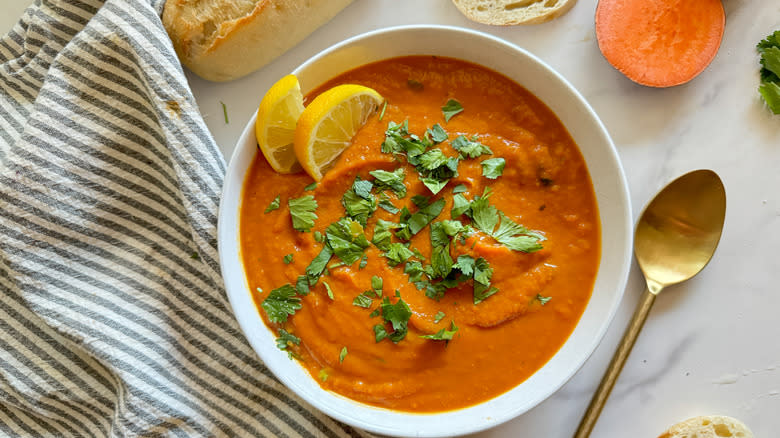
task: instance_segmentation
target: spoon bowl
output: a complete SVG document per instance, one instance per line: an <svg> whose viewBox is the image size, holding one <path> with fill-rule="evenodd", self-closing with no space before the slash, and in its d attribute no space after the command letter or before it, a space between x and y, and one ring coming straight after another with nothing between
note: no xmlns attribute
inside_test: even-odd
<svg viewBox="0 0 780 438"><path fill-rule="evenodd" d="M681 176L662 189L645 208L638 222L635 232L635 255L646 280L647 287L597 390L573 438L588 438L645 322L657 294L666 287L689 279L701 271L711 259L721 237L726 211L726 198L724 186L716 173L710 170L697 170Z"/></svg>
<svg viewBox="0 0 780 438"><path fill-rule="evenodd" d="M646 279L650 292L656 294L665 287L691 278L703 269L712 257L720 239L725 217L726 205L725 189L719 177L712 170L697 170L684 175L668 185L649 203L640 217L635 234L635 254L640 267Z"/></svg>

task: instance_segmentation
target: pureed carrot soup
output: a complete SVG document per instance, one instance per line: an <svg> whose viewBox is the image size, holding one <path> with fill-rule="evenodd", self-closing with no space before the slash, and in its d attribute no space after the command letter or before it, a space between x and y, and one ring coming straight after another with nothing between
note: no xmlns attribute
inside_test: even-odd
<svg viewBox="0 0 780 438"><path fill-rule="evenodd" d="M246 179L241 210L240 240L245 272L260 314L278 336L277 345L303 364L322 387L362 402L401 411L432 412L463 408L495 397L524 381L548 361L571 334L590 297L600 258L600 224L593 188L583 157L563 125L541 101L510 79L482 67L454 59L420 56L391 59L361 67L336 77L307 96L308 101L331 86L348 83L370 86L387 99L387 106L372 116L315 188L307 174L277 175L258 152Z"/></svg>

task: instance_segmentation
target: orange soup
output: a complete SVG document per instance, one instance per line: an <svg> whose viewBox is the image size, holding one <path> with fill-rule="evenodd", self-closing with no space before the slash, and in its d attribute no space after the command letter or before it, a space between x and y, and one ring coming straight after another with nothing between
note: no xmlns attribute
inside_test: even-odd
<svg viewBox="0 0 780 438"><path fill-rule="evenodd" d="M315 188L307 174L277 175L258 152L245 181L240 220L241 253L248 281L263 320L280 336L277 345L301 363L324 388L361 402L400 411L435 412L467 407L502 394L527 379L555 354L573 331L590 297L600 258L600 224L594 191L583 157L565 127L540 100L513 81L484 67L449 58L419 56L391 59L361 67L334 78L307 96L308 101L332 86L347 83L369 86L386 98L386 106L373 114Z"/></svg>

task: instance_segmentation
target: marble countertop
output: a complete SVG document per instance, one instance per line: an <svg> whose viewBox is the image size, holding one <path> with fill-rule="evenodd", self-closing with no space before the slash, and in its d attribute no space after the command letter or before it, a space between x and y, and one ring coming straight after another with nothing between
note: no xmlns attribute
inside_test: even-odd
<svg viewBox="0 0 780 438"><path fill-rule="evenodd" d="M635 218L652 195L670 180L690 170L705 168L716 170L726 185L728 209L722 240L713 260L700 275L682 285L670 287L657 298L655 306L592 435L599 438L656 437L670 424L695 415L716 414L735 416L749 425L758 437L776 436L780 424L780 254L780 115L773 116L759 99L756 42L780 27L780 3L776 0L723 0L727 15L725 32L718 56L702 74L688 84L667 89L653 89L636 85L611 67L599 53L594 32L595 1L581 0L569 13L549 23L525 27L491 27L467 21L448 0L357 0L337 17L273 63L245 78L226 84L211 83L188 74L197 103L227 160L242 130L269 85L314 54L346 38L374 29L405 24L442 24L470 28L498 36L532 52L569 80L593 106L613 137L627 175ZM623 332L644 287L641 273L634 263L623 301L603 341L583 367L562 389L533 410L477 437L571 437ZM0 31L10 28L29 0L4 0ZM222 102L227 109L229 122L224 121Z"/></svg>

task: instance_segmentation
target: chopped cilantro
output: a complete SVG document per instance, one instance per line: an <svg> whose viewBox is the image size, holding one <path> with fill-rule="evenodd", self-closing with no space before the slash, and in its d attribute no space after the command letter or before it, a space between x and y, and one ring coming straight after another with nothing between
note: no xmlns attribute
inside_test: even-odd
<svg viewBox="0 0 780 438"><path fill-rule="evenodd" d="M360 294L356 296L353 300L352 304L355 306L365 308L370 308L373 302L373 298L369 295L375 294L371 291L365 291Z"/></svg>
<svg viewBox="0 0 780 438"><path fill-rule="evenodd" d="M365 249L370 245L364 234L362 226L357 222L349 218L341 218L340 220L330 225L326 230L326 234L329 245L337 256L347 265L351 265L356 261L362 258Z"/></svg>
<svg viewBox="0 0 780 438"><path fill-rule="evenodd" d="M318 378L323 382L326 382L329 376L328 372L323 368L322 370L321 368L318 374Z"/></svg>
<svg viewBox="0 0 780 438"><path fill-rule="evenodd" d="M372 288L377 297L382 297L383 279L377 276L372 276L371 282Z"/></svg>
<svg viewBox="0 0 780 438"><path fill-rule="evenodd" d="M416 195L411 198L412 203L419 208L424 208L430 205L430 197L422 195Z"/></svg>
<svg viewBox="0 0 780 438"><path fill-rule="evenodd" d="M312 183L303 188L304 191L309 191L313 190L317 187L317 183L316 181Z"/></svg>
<svg viewBox="0 0 780 438"><path fill-rule="evenodd" d="M377 315L378 317L381 312L381 308L377 308L369 314L369 317L372 318L376 317Z"/></svg>
<svg viewBox="0 0 780 438"><path fill-rule="evenodd" d="M391 242L392 235L390 230L399 228L398 224L380 219L379 219L375 225L372 239L372 243L378 248L383 251L387 251Z"/></svg>
<svg viewBox="0 0 780 438"><path fill-rule="evenodd" d="M375 338L375 342L379 342L387 337L388 335L387 331L384 324L378 324L374 326ZM378 307L377 311L381 310Z"/></svg>
<svg viewBox="0 0 780 438"><path fill-rule="evenodd" d="M453 337L458 330L458 328L453 321L451 325L449 330L443 329L439 330L436 334L430 335L421 335L420 337L425 339L434 340L440 340L449 341L453 339Z"/></svg>
<svg viewBox="0 0 780 438"><path fill-rule="evenodd" d="M502 175L505 164L505 158L492 158L490 159L484 160L481 162L482 170L482 175L489 179L496 179Z"/></svg>
<svg viewBox="0 0 780 438"><path fill-rule="evenodd" d="M463 107L457 100L453 99L449 99L443 107L441 108L446 122L449 122L450 119L457 114L463 111Z"/></svg>
<svg viewBox="0 0 780 438"><path fill-rule="evenodd" d="M381 193L379 198L378 207L382 208L392 214L398 214L400 210L396 207L392 203L389 198L385 193Z"/></svg>
<svg viewBox="0 0 780 438"><path fill-rule="evenodd" d="M422 263L418 261L407 261L404 268L404 273L406 273L409 277L410 282L414 283L418 283L422 280L423 270Z"/></svg>
<svg viewBox="0 0 780 438"><path fill-rule="evenodd" d="M440 149L436 148L427 151L418 157L418 164L416 167L421 177L420 179L427 188L435 195L448 183L449 179L458 175L457 168L460 160L456 157L447 157Z"/></svg>
<svg viewBox="0 0 780 438"><path fill-rule="evenodd" d="M426 134L432 139L434 143L440 143L445 141L448 139L448 135L446 131L438 124L434 124L431 128L426 131Z"/></svg>
<svg viewBox="0 0 780 438"><path fill-rule="evenodd" d="M460 135L451 142L452 147L459 152L463 158L476 158L482 155L488 155L492 154L492 150L487 146L476 141L470 140L467 137Z"/></svg>
<svg viewBox="0 0 780 438"><path fill-rule="evenodd" d="M339 356L339 362L342 363L343 363L344 360L348 353L347 347L345 345L341 350Z"/></svg>
<svg viewBox="0 0 780 438"><path fill-rule="evenodd" d="M261 306L265 311L270 321L274 323L281 323L287 321L288 315L292 315L301 308L300 298L296 296L296 290L289 283L279 288L272 290L266 299L262 302Z"/></svg>
<svg viewBox="0 0 780 438"><path fill-rule="evenodd" d="M308 278L306 275L300 275L297 279L295 288L298 294L304 296L309 294L310 290Z"/></svg>
<svg viewBox="0 0 780 438"><path fill-rule="evenodd" d="M468 190L467 187L463 184L459 184L453 188L452 193L455 194L463 193L467 191Z"/></svg>
<svg viewBox="0 0 780 438"><path fill-rule="evenodd" d="M514 222L503 213L497 210L495 206L490 205L488 199L490 192L486 189L485 193L479 199L475 199L471 204L471 209L473 222L476 227L483 232L491 236L500 243L513 250L529 253L542 249L541 241L545 240L543 234L537 231L530 230L523 226Z"/></svg>
<svg viewBox="0 0 780 438"><path fill-rule="evenodd" d="M314 224L314 220L317 219L317 215L313 212L317 209L317 202L311 194L300 198L290 199L288 200L288 204L292 219L293 228L299 231L308 232Z"/></svg>
<svg viewBox="0 0 780 438"><path fill-rule="evenodd" d="M408 224L411 235L415 235L440 214L446 202L443 198L441 198L411 215L406 223Z"/></svg>
<svg viewBox="0 0 780 438"><path fill-rule="evenodd" d="M391 303L388 297L384 297L381 306L381 313L385 323L389 323L392 327L393 331L388 333L385 326L379 325L374 327L376 339L377 343L386 337L396 344L405 337L408 331L408 322L412 314L410 308L400 297L395 304Z"/></svg>
<svg viewBox="0 0 780 438"><path fill-rule="evenodd" d="M378 119L380 121L382 121L383 118L387 107L387 100L385 100L383 104L383 106Z"/></svg>
<svg viewBox="0 0 780 438"><path fill-rule="evenodd" d="M283 257L283 261L285 264L289 264L292 263L293 259L293 254L288 254Z"/></svg>
<svg viewBox="0 0 780 438"><path fill-rule="evenodd" d="M434 317L434 323L439 323L446 315L444 312L440 311L436 313L436 314Z"/></svg>
<svg viewBox="0 0 780 438"><path fill-rule="evenodd" d="M310 285L315 284L319 278L321 276L333 254L333 251L330 246L325 244L319 254L312 260L306 270L306 274Z"/></svg>
<svg viewBox="0 0 780 438"><path fill-rule="evenodd" d="M228 115L226 104L224 102L220 101L223 111L224 120L225 124L229 124L229 120Z"/></svg>
<svg viewBox="0 0 780 438"><path fill-rule="evenodd" d="M465 213L470 210L471 204L462 194L458 193L453 196L453 206L451 210L451 217L454 219L461 216Z"/></svg>
<svg viewBox="0 0 780 438"><path fill-rule="evenodd" d="M456 266L461 272L464 275L469 277L473 276L475 265L475 260L469 255L460 255L457 259Z"/></svg>
<svg viewBox="0 0 780 438"><path fill-rule="evenodd" d="M362 180L358 175L353 183L352 187L342 196L342 204L350 217L365 227L368 217L370 217L376 209L376 197L370 193L374 184L370 181Z"/></svg>
<svg viewBox="0 0 780 438"><path fill-rule="evenodd" d="M432 278L446 278L450 273L454 264L450 252L450 245L448 244L444 246L434 246L432 249L431 260L431 264L433 272Z"/></svg>
<svg viewBox="0 0 780 438"><path fill-rule="evenodd" d="M327 282L323 281L323 285L325 286L327 295L331 300L335 300L333 292L330 286Z"/></svg>
<svg viewBox="0 0 780 438"><path fill-rule="evenodd" d="M375 178L374 184L379 190L390 189L400 198L406 197L407 188L404 184L405 173L404 168L400 167L394 171L390 172L383 170L375 170L368 173Z"/></svg>
<svg viewBox="0 0 780 438"><path fill-rule="evenodd" d="M264 213L268 213L275 210L279 209L280 205L280 195L277 195L271 202L265 210Z"/></svg>
<svg viewBox="0 0 780 438"><path fill-rule="evenodd" d="M315 241L321 243L325 240L324 239L322 233L319 231L314 231L313 236Z"/></svg>
<svg viewBox="0 0 780 438"><path fill-rule="evenodd" d="M387 251L383 254L388 260L388 264L391 266L396 266L399 264L406 262L409 258L413 256L414 254L410 249L401 243L389 243Z"/></svg>
<svg viewBox="0 0 780 438"><path fill-rule="evenodd" d="M359 264L359 269L363 269L367 265L368 259L367 261L367 256L368 255L364 254Z"/></svg>
<svg viewBox="0 0 780 438"><path fill-rule="evenodd" d="M542 306L544 305L552 299L552 297L545 297L540 294L537 294L535 298L535 299L539 301Z"/></svg>
<svg viewBox="0 0 780 438"><path fill-rule="evenodd" d="M475 261L474 268L474 285L473 298L474 304L478 304L490 296L498 292L498 289L490 286L493 270L484 258L480 257Z"/></svg>
<svg viewBox="0 0 780 438"><path fill-rule="evenodd" d="M293 352L287 349L291 345L300 345L301 339L283 329L279 329L279 336L276 340L276 344L279 349L288 352L289 359L293 359L295 356Z"/></svg>

